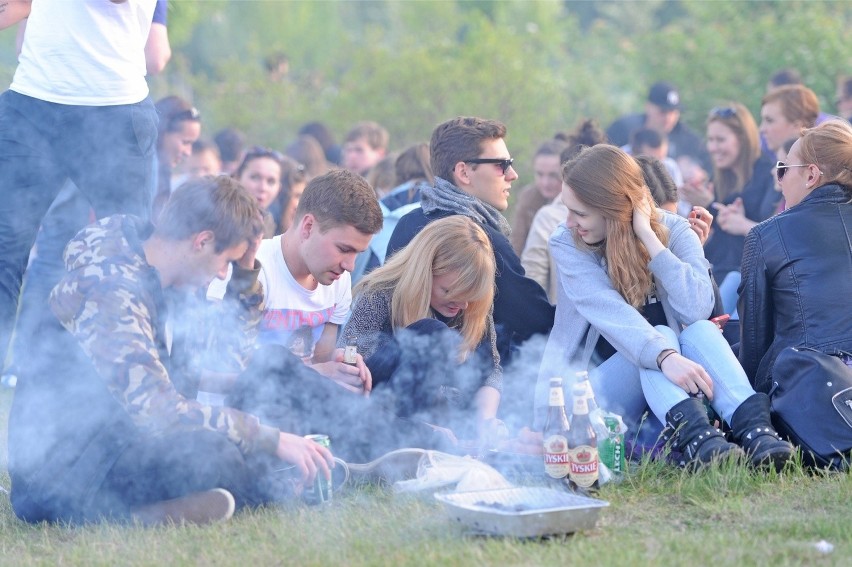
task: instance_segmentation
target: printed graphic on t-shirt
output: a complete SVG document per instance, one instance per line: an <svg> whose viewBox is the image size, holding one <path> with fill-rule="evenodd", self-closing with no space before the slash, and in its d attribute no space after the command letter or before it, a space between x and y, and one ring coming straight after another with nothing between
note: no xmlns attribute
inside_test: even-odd
<svg viewBox="0 0 852 567"><path fill-rule="evenodd" d="M263 313L260 326L258 340L262 344L275 344L285 346L295 355L306 360L312 358L315 345L322 333L325 324L329 322L334 312L336 305L325 309L311 312L292 309L269 309Z"/></svg>

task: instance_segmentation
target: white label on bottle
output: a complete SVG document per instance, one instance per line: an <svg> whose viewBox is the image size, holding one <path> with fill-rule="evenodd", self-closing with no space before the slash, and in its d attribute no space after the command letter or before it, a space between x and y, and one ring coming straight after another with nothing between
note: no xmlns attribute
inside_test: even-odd
<svg viewBox="0 0 852 567"><path fill-rule="evenodd" d="M582 445L568 451L569 467L569 479L578 486L584 488L590 487L598 480L599 470L599 459L597 447Z"/></svg>
<svg viewBox="0 0 852 567"><path fill-rule="evenodd" d="M570 466L568 455L568 446L566 437L561 435L550 435L544 442L544 466L546 474L553 478L563 478L568 475Z"/></svg>
<svg viewBox="0 0 852 567"><path fill-rule="evenodd" d="M563 391L561 387L551 387L549 397L549 406L564 406L564 395Z"/></svg>

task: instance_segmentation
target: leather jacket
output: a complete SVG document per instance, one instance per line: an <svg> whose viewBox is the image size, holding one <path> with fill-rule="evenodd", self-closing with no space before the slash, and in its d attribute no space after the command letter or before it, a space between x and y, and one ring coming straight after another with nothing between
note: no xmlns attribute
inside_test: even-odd
<svg viewBox="0 0 852 567"><path fill-rule="evenodd" d="M777 356L785 347L804 346L831 353L837 349L852 351L852 236L852 187L842 187L836 184L827 184L814 190L797 205L757 225L746 238L742 266L742 280L739 290L738 310L741 318L741 340L739 359L756 391L768 392L772 385L772 367Z"/></svg>

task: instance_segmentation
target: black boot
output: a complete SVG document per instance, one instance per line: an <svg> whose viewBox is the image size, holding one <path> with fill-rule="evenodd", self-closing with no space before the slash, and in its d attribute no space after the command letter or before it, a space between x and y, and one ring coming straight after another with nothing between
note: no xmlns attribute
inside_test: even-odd
<svg viewBox="0 0 852 567"><path fill-rule="evenodd" d="M780 471L793 454L794 448L789 442L782 440L772 426L770 419L770 399L765 393L756 393L741 403L734 413L731 420L734 440L741 445L755 466L772 465L775 469Z"/></svg>
<svg viewBox="0 0 852 567"><path fill-rule="evenodd" d="M683 459L679 464L683 466L690 464L705 464L720 460L724 457L743 456L742 450L735 445L726 441L721 431L710 425L703 402L696 398L688 398L673 406L666 416L666 426L663 432L663 437L670 445L673 452L679 452L683 455Z"/></svg>

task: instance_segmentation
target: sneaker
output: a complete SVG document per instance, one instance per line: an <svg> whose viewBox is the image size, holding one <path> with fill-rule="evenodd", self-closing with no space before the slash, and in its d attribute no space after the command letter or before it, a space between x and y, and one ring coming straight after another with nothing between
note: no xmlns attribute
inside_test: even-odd
<svg viewBox="0 0 852 567"><path fill-rule="evenodd" d="M132 512L132 518L144 525L151 526L170 524L192 524L201 525L225 521L231 518L235 510L235 501L233 495L227 490L220 488L189 494L175 499L157 502L136 508Z"/></svg>

